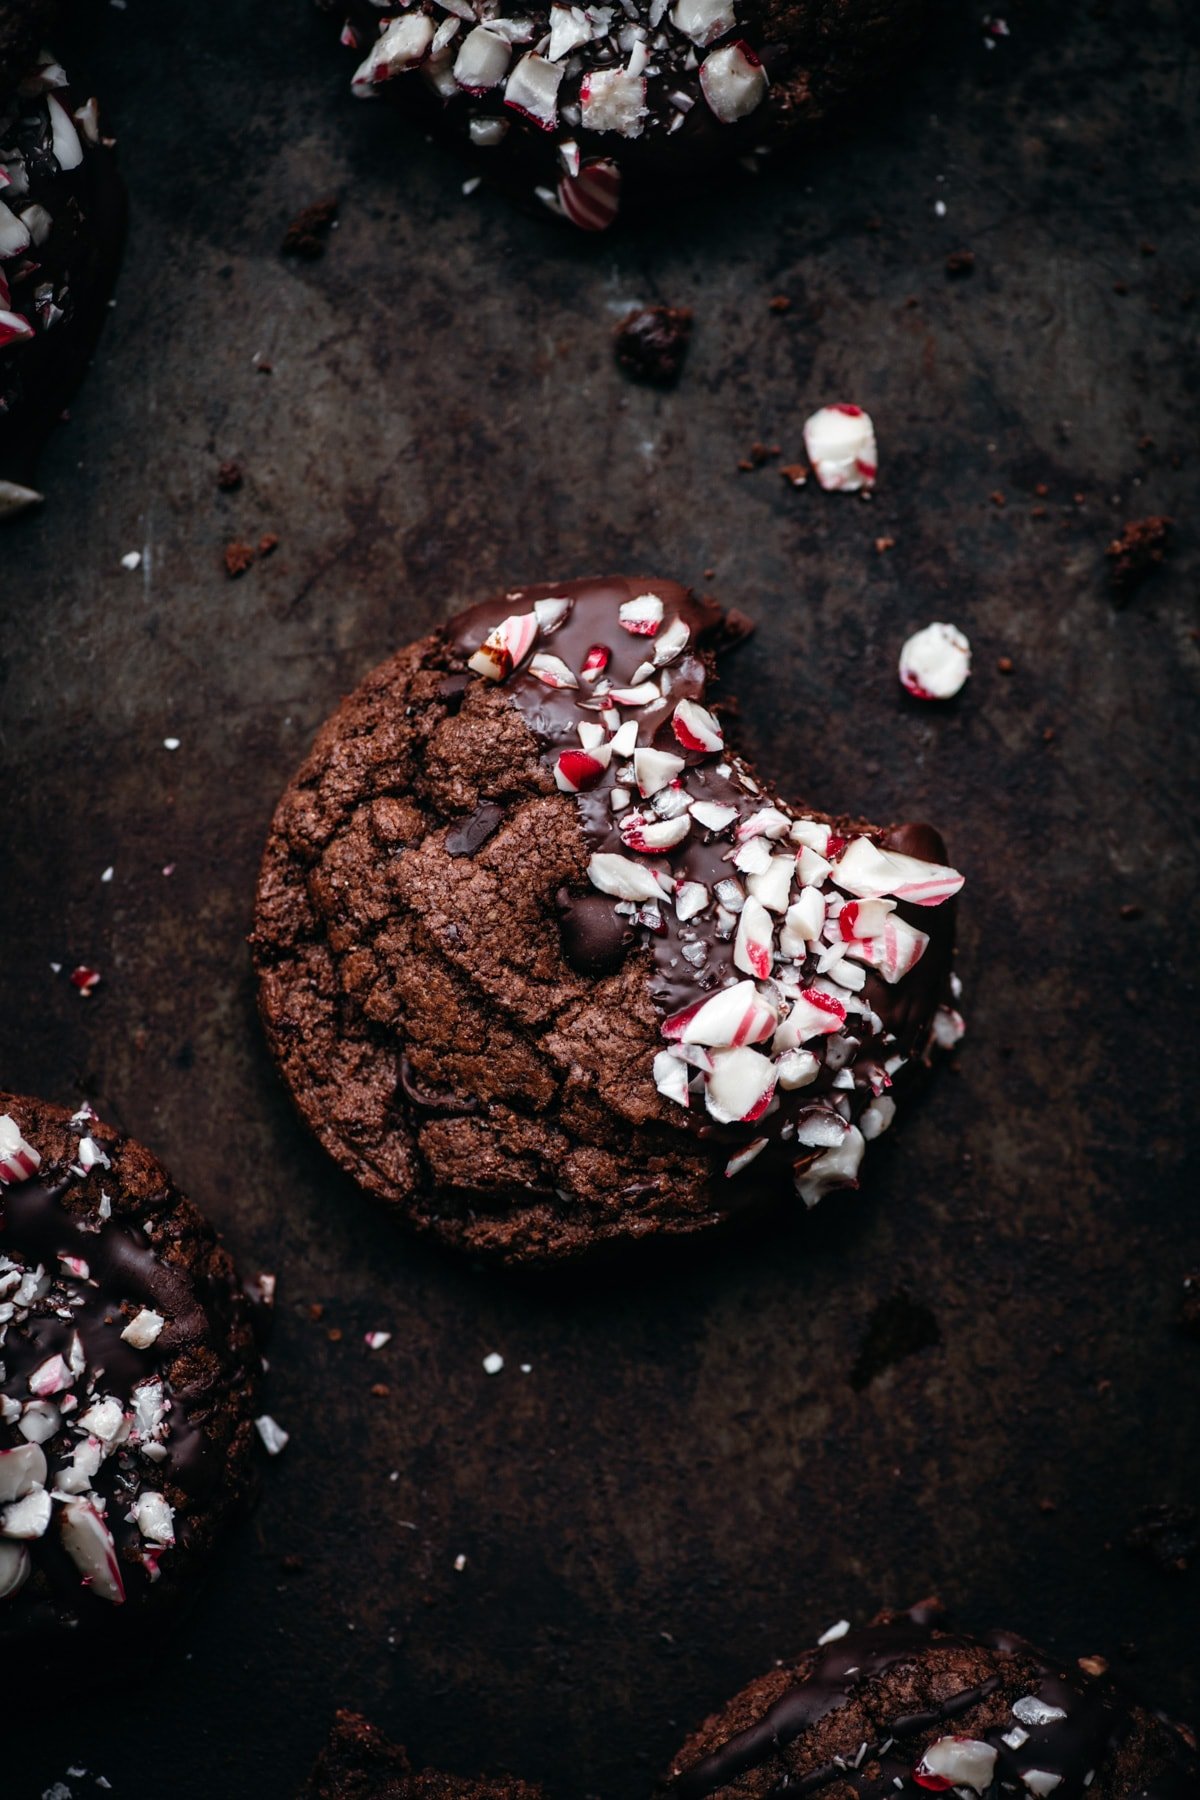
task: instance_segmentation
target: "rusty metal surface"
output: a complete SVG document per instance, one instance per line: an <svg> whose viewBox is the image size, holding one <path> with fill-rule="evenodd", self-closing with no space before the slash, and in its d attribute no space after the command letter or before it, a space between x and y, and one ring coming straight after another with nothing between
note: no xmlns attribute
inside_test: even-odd
<svg viewBox="0 0 1200 1800"><path fill-rule="evenodd" d="M607 241L582 241L460 185L466 172L378 108L353 104L328 22L304 7L169 9L137 0L96 20L91 64L118 130L133 198L131 246L101 360L40 470L50 503L4 536L1 1070L7 1084L95 1105L154 1147L223 1228L245 1267L280 1272L269 1406L293 1438L152 1690L54 1694L52 1726L4 1735L3 1793L36 1797L73 1764L107 1776L117 1796L288 1795L340 1702L359 1705L426 1759L457 1769L516 1766L566 1800L634 1800L704 1710L836 1618L939 1589L967 1624L1008 1623L1069 1652L1136 1650L1136 1677L1177 1712L1199 1711L1194 1582L1122 1547L1143 1506L1196 1499L1200 1348L1178 1326L1181 1276L1200 1256L1186 1155L1193 1116L1195 949L1184 928L1195 885L1194 335L1197 41L1184 4L1022 7L989 53L974 15L855 139ZM516 1282L415 1247L337 1176L292 1118L258 1034L244 941L260 844L276 795L330 706L383 654L495 584L636 564L707 584L761 622L730 672L750 751L800 799L939 821L968 880L959 953L971 1031L958 1063L872 1160L867 1192L718 1254L701 1248L601 1278ZM805 410L827 397L867 404L881 434L882 486L869 507L735 468L756 438L797 457ZM694 306L698 327L682 387L666 397L625 385L610 366L608 327L622 306L648 297ZM900 638L930 617L955 619L973 638L977 672L958 704L933 714L904 700L893 673ZM1123 519L1156 511L1178 519L1174 560L1122 611L1110 603L1102 548ZM293 211L337 190L343 217L323 262L284 262L277 244ZM223 544L273 531L280 548L235 582L220 568ZM84 1001L50 963L94 962L104 983ZM244 465L241 492L216 491L222 457ZM889 1363L889 1323L924 1347ZM967 247L975 273L948 281L945 254Z"/></svg>

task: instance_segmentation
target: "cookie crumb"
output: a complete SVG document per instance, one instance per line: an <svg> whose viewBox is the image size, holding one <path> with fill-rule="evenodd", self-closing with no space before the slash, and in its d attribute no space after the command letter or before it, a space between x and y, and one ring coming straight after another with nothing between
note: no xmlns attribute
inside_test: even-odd
<svg viewBox="0 0 1200 1800"><path fill-rule="evenodd" d="M249 568L255 559L255 552L252 546L234 540L226 546L223 555L224 564L227 575L232 579L239 577Z"/></svg>
<svg viewBox="0 0 1200 1800"><path fill-rule="evenodd" d="M680 377L691 334L693 317L691 309L655 305L634 308L617 326L614 336L614 353L618 367L632 380L657 387L673 387Z"/></svg>
<svg viewBox="0 0 1200 1800"><path fill-rule="evenodd" d="M242 472L238 463L232 460L226 460L219 465L216 478L218 488L223 491L228 492L236 491L242 486L243 478Z"/></svg>
<svg viewBox="0 0 1200 1800"><path fill-rule="evenodd" d="M1168 516L1148 516L1139 520L1126 522L1122 534L1109 544L1106 553L1111 565L1110 572L1113 586L1119 596L1125 597L1137 587L1164 562L1168 551L1172 522Z"/></svg>
<svg viewBox="0 0 1200 1800"><path fill-rule="evenodd" d="M337 196L331 196L303 208L288 225L281 246L281 253L307 260L315 260L324 255L329 234L336 220L338 208Z"/></svg>
<svg viewBox="0 0 1200 1800"><path fill-rule="evenodd" d="M969 275L973 272L975 261L974 253L968 250L959 250L950 253L946 258L945 269L948 276L953 277L961 277Z"/></svg>
<svg viewBox="0 0 1200 1800"><path fill-rule="evenodd" d="M258 556L263 557L269 556L277 547L280 541L278 535L274 533L266 533L261 536L258 545Z"/></svg>

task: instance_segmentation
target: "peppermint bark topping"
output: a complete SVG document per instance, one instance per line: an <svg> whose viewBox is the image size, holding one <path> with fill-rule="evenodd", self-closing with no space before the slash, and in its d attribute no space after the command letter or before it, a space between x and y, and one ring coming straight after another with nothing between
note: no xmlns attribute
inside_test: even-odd
<svg viewBox="0 0 1200 1800"><path fill-rule="evenodd" d="M730 1145L724 1173L788 1170L807 1205L834 1187L855 1185L866 1142L892 1123L894 1078L931 1052L938 1009L948 1001L953 899L963 877L936 857L941 843L927 826L887 833L844 830L773 800L727 746L722 722L706 703L711 670L705 647L716 618L675 584L577 583L551 640L538 628L534 595L510 593L504 607L478 607L457 623L456 638L469 670L503 684L537 738L558 790L574 795L589 848L587 881L652 953L651 993L661 1016L662 1047L647 1059L646 1076L666 1104L687 1112L689 1128Z"/></svg>

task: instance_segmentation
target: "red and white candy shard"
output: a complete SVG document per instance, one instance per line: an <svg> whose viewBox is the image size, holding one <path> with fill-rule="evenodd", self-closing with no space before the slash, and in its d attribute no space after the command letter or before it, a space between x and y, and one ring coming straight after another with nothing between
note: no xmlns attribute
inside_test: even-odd
<svg viewBox="0 0 1200 1800"><path fill-rule="evenodd" d="M590 883L600 891L621 900L636 902L670 898L670 886L667 878L659 875L648 866L613 853L599 852L589 858L588 873Z"/></svg>
<svg viewBox="0 0 1200 1800"><path fill-rule="evenodd" d="M619 211L621 178L619 166L610 159L592 159L582 165L577 175L566 174L558 181L557 200L563 215L579 229L592 232L606 230L614 223Z"/></svg>
<svg viewBox="0 0 1200 1800"><path fill-rule="evenodd" d="M971 673L971 654L969 640L955 625L944 622L935 622L910 636L903 645L899 659L899 678L906 691L923 702L953 698L962 688Z"/></svg>
<svg viewBox="0 0 1200 1800"><path fill-rule="evenodd" d="M921 1786L936 1792L952 1787L968 1787L978 1794L984 1793L993 1779L998 1750L985 1742L961 1736L948 1736L937 1740L927 1748L913 1772L914 1780Z"/></svg>
<svg viewBox="0 0 1200 1800"><path fill-rule="evenodd" d="M557 119L557 94L564 72L563 67L534 52L529 52L516 64L505 86L504 103L531 120L534 124L547 131L554 129Z"/></svg>
<svg viewBox="0 0 1200 1800"><path fill-rule="evenodd" d="M701 65L699 75L701 90L712 112L723 123L733 123L755 110L765 97L768 87L767 76L760 59L743 39L709 53Z"/></svg>
<svg viewBox="0 0 1200 1800"><path fill-rule="evenodd" d="M861 899L889 896L920 906L936 906L955 895L963 885L964 877L952 868L927 862L895 851L882 849L863 836L848 843L833 868L832 879L839 888Z"/></svg>
<svg viewBox="0 0 1200 1800"><path fill-rule="evenodd" d="M503 681L517 668L532 648L538 633L536 614L531 613L509 616L489 633L480 647L468 661L468 667L474 672L494 681Z"/></svg>
<svg viewBox="0 0 1200 1800"><path fill-rule="evenodd" d="M644 798L650 798L671 783L685 767L684 759L672 753L645 747L633 750L635 777L639 791Z"/></svg>
<svg viewBox="0 0 1200 1800"><path fill-rule="evenodd" d="M540 652L531 659L530 672L546 686L558 689L577 689L578 682L573 672L561 658L545 652Z"/></svg>
<svg viewBox="0 0 1200 1800"><path fill-rule="evenodd" d="M60 1511L60 1536L64 1548L92 1593L113 1604L123 1604L126 1595L113 1539L101 1515L89 1501L81 1497L73 1497L65 1502Z"/></svg>
<svg viewBox="0 0 1200 1800"><path fill-rule="evenodd" d="M654 1055L653 1074L657 1090L665 1098L685 1108L689 1106L689 1080L688 1065L670 1050L663 1050Z"/></svg>
<svg viewBox="0 0 1200 1800"><path fill-rule="evenodd" d="M35 335L33 327L23 315L9 310L0 309L0 349L11 343L32 339Z"/></svg>
<svg viewBox="0 0 1200 1800"><path fill-rule="evenodd" d="M664 607L661 598L650 592L619 604L618 615L621 626L632 634L653 637L658 631L664 615Z"/></svg>
<svg viewBox="0 0 1200 1800"><path fill-rule="evenodd" d="M888 917L877 934L865 938L856 936L847 943L845 955L874 968L889 985L897 983L916 966L929 944L929 937L899 918Z"/></svg>
<svg viewBox="0 0 1200 1800"><path fill-rule="evenodd" d="M740 1151L736 1153L728 1160L724 1171L726 1178L731 1178L741 1173L761 1152L767 1145L769 1140L765 1137L756 1137Z"/></svg>
<svg viewBox="0 0 1200 1800"><path fill-rule="evenodd" d="M771 975L774 959L772 919L765 907L752 895L748 895L740 913L735 937L734 962L738 969L760 980L767 980Z"/></svg>
<svg viewBox="0 0 1200 1800"><path fill-rule="evenodd" d="M860 1131L851 1125L846 1131L839 1144L827 1150L805 1169L797 1183L798 1192L805 1205L810 1208L816 1205L827 1193L836 1189L858 1186L857 1177L865 1147L865 1141Z"/></svg>
<svg viewBox="0 0 1200 1800"><path fill-rule="evenodd" d="M0 1186L23 1182L35 1173L41 1162L40 1153L25 1140L15 1120L9 1114L1 1114L0 1119Z"/></svg>
<svg viewBox="0 0 1200 1800"><path fill-rule="evenodd" d="M687 751L709 753L721 750L724 746L723 732L719 723L711 712L693 700L685 699L676 704L672 717L672 728L676 737Z"/></svg>
<svg viewBox="0 0 1200 1800"><path fill-rule="evenodd" d="M1062 1782L1064 1776L1060 1773L1036 1769L1028 1769L1021 1772L1021 1780L1028 1791L1043 1800L1054 1792Z"/></svg>
<svg viewBox="0 0 1200 1800"><path fill-rule="evenodd" d="M774 1092L777 1077L775 1066L770 1057L752 1048L740 1046L715 1050L705 1088L705 1104L710 1114L720 1123L751 1122L761 1117L766 1110Z"/></svg>
<svg viewBox="0 0 1200 1800"><path fill-rule="evenodd" d="M834 996L815 988L809 988L796 997L788 1013L776 1031L774 1046L777 1052L796 1048L818 1037L834 1034L840 1030L845 1021L846 1014L845 1005Z"/></svg>
<svg viewBox="0 0 1200 1800"><path fill-rule="evenodd" d="M632 74L627 68L591 71L584 76L580 88L580 111L583 127L599 133L612 132L631 139L641 135L647 114L646 99L647 84L644 76Z"/></svg>
<svg viewBox="0 0 1200 1800"><path fill-rule="evenodd" d="M62 170L69 171L79 166L83 160L83 150L75 124L59 100L52 95L48 95L47 102L52 134L52 151Z"/></svg>
<svg viewBox="0 0 1200 1800"><path fill-rule="evenodd" d="M756 1044L773 1035L778 1021L778 1014L772 1002L759 991L752 980L744 980L698 1001L664 1020L661 1027L662 1035L669 1040L713 1047L725 1047Z"/></svg>
<svg viewBox="0 0 1200 1800"><path fill-rule="evenodd" d="M674 26L700 48L705 48L735 27L736 17L732 0L677 0L669 15Z"/></svg>
<svg viewBox="0 0 1200 1800"><path fill-rule="evenodd" d="M454 63L453 74L455 83L474 94L482 94L498 84L506 75L511 59L511 47L508 41L481 25L468 33L463 40Z"/></svg>
<svg viewBox="0 0 1200 1800"><path fill-rule="evenodd" d="M435 34L434 22L424 13L410 13L397 18L388 26L354 74L351 84L353 94L361 99L374 97L377 87L400 73L418 66L428 53Z"/></svg>
<svg viewBox="0 0 1200 1800"><path fill-rule="evenodd" d="M566 750L559 755L554 768L555 781L560 790L569 793L585 791L597 785L605 773L611 758L611 744L605 743L591 750Z"/></svg>
<svg viewBox="0 0 1200 1800"><path fill-rule="evenodd" d="M877 450L874 428L870 416L856 405L836 404L819 408L805 423L803 435L806 452L819 485L829 491L859 491L874 487L877 471Z"/></svg>

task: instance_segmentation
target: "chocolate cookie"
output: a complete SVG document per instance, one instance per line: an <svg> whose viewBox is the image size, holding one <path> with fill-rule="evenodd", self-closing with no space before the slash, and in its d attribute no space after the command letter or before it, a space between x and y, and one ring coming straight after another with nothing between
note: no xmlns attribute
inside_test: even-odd
<svg viewBox="0 0 1200 1800"><path fill-rule="evenodd" d="M517 590L473 609L377 668L325 726L276 811L260 878L253 945L267 1035L299 1108L327 1149L364 1186L449 1243L516 1262L574 1256L604 1244L701 1229L770 1199L813 1204L830 1189L855 1185L866 1141L884 1131L935 1042L952 1043L962 1027L950 1004L956 874L930 826L879 827L785 805L728 746L708 699L723 615L671 581L617 578Z"/></svg>
<svg viewBox="0 0 1200 1800"><path fill-rule="evenodd" d="M74 92L51 51L40 47L53 10L46 5L0 5L0 519L14 515L41 497L28 486L37 454L83 372L103 321L123 239L124 201L110 141L102 137L97 101Z"/></svg>
<svg viewBox="0 0 1200 1800"><path fill-rule="evenodd" d="M1103 1659L1087 1658L1067 1668L1009 1633L995 1632L977 1640L941 1628L935 1603L904 1614L883 1614L863 1631L835 1627L816 1649L754 1681L687 1740L659 1791L665 1800L763 1800L786 1795L821 1795L824 1800L885 1800L931 1792L1028 1800L1193 1800L1200 1791L1200 1765L1189 1738L1133 1700L1105 1676Z"/></svg>
<svg viewBox="0 0 1200 1800"><path fill-rule="evenodd" d="M631 0L571 3L545 0L507 12L498 0L420 0L413 6L383 10L372 0L321 0L345 17L341 41L360 57L351 90L364 99L383 94L435 117L443 127L484 151L493 171L518 184L556 213L584 230L603 230L616 218L623 189L653 202L668 181L701 176L720 163L782 144L821 120L890 70L932 10L928 0Z"/></svg>
<svg viewBox="0 0 1200 1800"><path fill-rule="evenodd" d="M363 1717L350 1711L339 1710L329 1740L297 1800L544 1800L543 1791L506 1777L465 1780L430 1770L414 1771L404 1749L390 1741Z"/></svg>
<svg viewBox="0 0 1200 1800"><path fill-rule="evenodd" d="M68 1646L144 1644L148 1624L193 1591L219 1535L251 1483L254 1402L258 1365L246 1302L226 1250L152 1154L83 1110L75 1115L43 1102L0 1093L0 1648L13 1668L42 1647L57 1660Z"/></svg>

